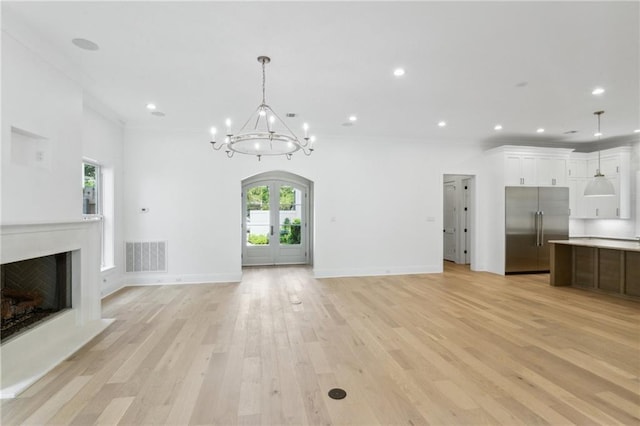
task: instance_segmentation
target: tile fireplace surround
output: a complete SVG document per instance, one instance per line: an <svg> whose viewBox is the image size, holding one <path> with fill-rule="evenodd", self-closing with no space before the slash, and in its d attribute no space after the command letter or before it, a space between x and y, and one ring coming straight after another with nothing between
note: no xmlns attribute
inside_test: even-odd
<svg viewBox="0 0 640 426"><path fill-rule="evenodd" d="M0 263L7 263L64 252L71 252L72 300L72 308L56 314L49 319L14 337L10 338L0 346L1 383L0 394L1 398L12 398L16 396L105 329L113 320L101 319L101 303L99 282L100 274L100 220L85 220L76 222L54 223L14 224L0 226L1 236Z"/></svg>

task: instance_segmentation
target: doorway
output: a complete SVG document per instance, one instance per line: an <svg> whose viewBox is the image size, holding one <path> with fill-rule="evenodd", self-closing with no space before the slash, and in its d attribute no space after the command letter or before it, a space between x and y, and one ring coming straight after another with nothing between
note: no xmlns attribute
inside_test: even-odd
<svg viewBox="0 0 640 426"><path fill-rule="evenodd" d="M443 180L443 259L460 264L472 264L472 252L474 233L474 217L473 194L475 183L474 175L444 175Z"/></svg>
<svg viewBox="0 0 640 426"><path fill-rule="evenodd" d="M310 230L311 182L299 176L284 172L268 172L243 180L242 185L242 210L243 214L242 227L242 266L301 264L311 264L311 235Z"/></svg>

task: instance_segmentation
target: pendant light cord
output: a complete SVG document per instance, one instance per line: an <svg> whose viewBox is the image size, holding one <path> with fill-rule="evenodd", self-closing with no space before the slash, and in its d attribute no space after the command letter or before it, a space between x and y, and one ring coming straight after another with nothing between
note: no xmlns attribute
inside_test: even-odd
<svg viewBox="0 0 640 426"><path fill-rule="evenodd" d="M602 175L601 170L600 156L601 154L600 145L601 133L600 120L600 116L605 112L603 111L597 111L593 114L597 115L598 125L598 154L598 167L596 176L597 175Z"/></svg>
<svg viewBox="0 0 640 426"><path fill-rule="evenodd" d="M265 91L266 79L265 66L265 62L263 59L262 64L262 96L263 94L262 100L262 104L265 104Z"/></svg>

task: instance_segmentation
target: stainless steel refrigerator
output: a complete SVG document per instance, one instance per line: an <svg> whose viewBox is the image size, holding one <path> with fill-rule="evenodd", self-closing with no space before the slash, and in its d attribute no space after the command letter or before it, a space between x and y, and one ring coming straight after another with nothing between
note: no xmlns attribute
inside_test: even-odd
<svg viewBox="0 0 640 426"><path fill-rule="evenodd" d="M560 187L505 187L505 222L506 228L505 273L544 272L549 272L550 247L548 240L560 240L568 238L569 210L569 189Z"/></svg>

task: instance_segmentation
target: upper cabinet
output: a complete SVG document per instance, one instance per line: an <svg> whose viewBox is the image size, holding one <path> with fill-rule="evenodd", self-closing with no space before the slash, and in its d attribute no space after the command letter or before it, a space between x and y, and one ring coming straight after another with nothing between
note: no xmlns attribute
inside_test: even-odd
<svg viewBox="0 0 640 426"><path fill-rule="evenodd" d="M504 168L505 186L567 186L567 164L571 150L569 149L556 149L529 147L511 146L504 146L494 149L495 153L502 153L504 160Z"/></svg>
<svg viewBox="0 0 640 426"><path fill-rule="evenodd" d="M607 197L584 197L584 191L586 186L598 171L598 152L584 153L576 153L571 149L512 146L502 146L486 152L498 168L497 172L504 176L504 186L562 186L569 187L570 201L570 217L574 219L628 219L631 215L631 147L621 147L600 151L600 171L614 185L615 195Z"/></svg>
<svg viewBox="0 0 640 426"><path fill-rule="evenodd" d="M587 169L586 154L580 154L572 153L570 158L567 164L567 178L581 178L588 177ZM585 155L585 158L577 158L581 155Z"/></svg>
<svg viewBox="0 0 640 426"><path fill-rule="evenodd" d="M527 155L507 154L505 158L505 186L531 185L535 185L536 179L536 161L535 157Z"/></svg>
<svg viewBox="0 0 640 426"><path fill-rule="evenodd" d="M537 182L539 186L567 186L567 181L566 177L567 173L567 159L563 158L545 157L541 157L536 159Z"/></svg>
<svg viewBox="0 0 640 426"><path fill-rule="evenodd" d="M585 187L598 171L598 152L588 153L572 153L567 172L570 190L570 200L571 218L596 219L629 219L631 212L631 193L630 189L631 185L630 165L631 147L621 147L612 149L600 151L600 172L612 182L616 195L607 197L584 197L584 191Z"/></svg>

